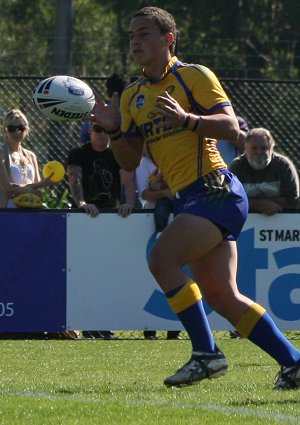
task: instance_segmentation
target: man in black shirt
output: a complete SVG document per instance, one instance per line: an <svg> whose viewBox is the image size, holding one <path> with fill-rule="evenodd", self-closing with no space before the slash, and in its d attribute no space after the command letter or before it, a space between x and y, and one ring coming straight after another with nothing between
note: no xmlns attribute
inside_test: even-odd
<svg viewBox="0 0 300 425"><path fill-rule="evenodd" d="M133 174L124 172L117 163L109 146L109 138L102 127L93 121L90 126L91 141L80 147L72 149L69 154L67 162L67 167L69 184L73 201L73 207L82 209L93 217L97 216L101 209L107 209L118 208L120 216L127 217L131 212L135 204L135 186ZM121 194L121 181L124 185L125 197L125 203L121 204L120 200Z"/></svg>
<svg viewBox="0 0 300 425"><path fill-rule="evenodd" d="M95 122L90 122L90 129L91 141L86 143L80 147L72 149L69 153L67 163L68 179L72 197L73 208L80 208L93 217L95 217L100 213L101 209L111 209L118 208L118 213L123 217L127 217L131 212L135 204L135 185L133 173L128 173L122 170L116 161L109 146L109 137L105 132L104 128ZM106 330L97 331L89 330L82 333L84 337L110 339L114 338L113 332ZM121 183L123 183L125 195L125 203L121 203Z"/></svg>

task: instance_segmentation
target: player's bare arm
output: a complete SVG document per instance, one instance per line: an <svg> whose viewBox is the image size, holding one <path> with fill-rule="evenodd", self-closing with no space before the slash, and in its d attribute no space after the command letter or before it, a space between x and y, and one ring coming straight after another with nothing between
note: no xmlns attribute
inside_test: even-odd
<svg viewBox="0 0 300 425"><path fill-rule="evenodd" d="M105 128L110 138L110 145L115 157L122 169L126 171L132 171L136 169L140 163L142 157L144 142L142 137L126 137L122 134L119 122L120 122L120 115L119 98L117 93L114 93L111 99L111 105L100 101L94 106L93 112L95 120Z"/></svg>
<svg viewBox="0 0 300 425"><path fill-rule="evenodd" d="M232 140L236 141L239 136L239 126L232 107L228 106L218 108L213 114L204 116L199 116L191 113L187 113L179 104L175 99L166 92L163 96L158 96L155 106L155 111L164 117L166 119L158 125L162 127L167 124L173 127L184 127L190 130L198 131L203 137L208 137L216 139Z"/></svg>
<svg viewBox="0 0 300 425"><path fill-rule="evenodd" d="M140 137L129 137L131 138L125 137L120 131L120 136L116 140L112 140L110 145L116 159L120 166L126 171L133 171L139 166L143 153L144 140Z"/></svg>

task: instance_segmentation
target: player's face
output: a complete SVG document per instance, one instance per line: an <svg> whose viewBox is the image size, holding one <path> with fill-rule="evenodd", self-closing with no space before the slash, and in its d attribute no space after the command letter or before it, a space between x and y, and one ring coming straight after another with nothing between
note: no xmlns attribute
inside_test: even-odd
<svg viewBox="0 0 300 425"><path fill-rule="evenodd" d="M129 28L130 50L136 62L141 65L145 66L154 64L152 62L160 61L163 56L164 58L169 51L168 44L166 39L166 35L162 35L158 27L151 19L144 17L135 17L131 22Z"/></svg>
<svg viewBox="0 0 300 425"><path fill-rule="evenodd" d="M264 169L270 163L272 156L273 149L271 147L270 142L265 136L261 135L255 135L248 140L245 145L245 150L248 162L254 169L259 170Z"/></svg>

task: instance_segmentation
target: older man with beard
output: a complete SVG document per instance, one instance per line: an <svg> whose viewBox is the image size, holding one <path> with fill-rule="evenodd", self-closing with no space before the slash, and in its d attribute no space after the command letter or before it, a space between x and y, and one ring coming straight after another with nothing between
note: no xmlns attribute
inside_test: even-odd
<svg viewBox="0 0 300 425"><path fill-rule="evenodd" d="M296 168L290 159L274 151L275 142L269 130L262 128L254 128L247 133L245 141L245 153L236 158L232 163L229 168L239 179L243 184L249 200L249 208L250 212L258 212L270 216L280 212L285 209L295 208L299 197L299 179Z"/></svg>

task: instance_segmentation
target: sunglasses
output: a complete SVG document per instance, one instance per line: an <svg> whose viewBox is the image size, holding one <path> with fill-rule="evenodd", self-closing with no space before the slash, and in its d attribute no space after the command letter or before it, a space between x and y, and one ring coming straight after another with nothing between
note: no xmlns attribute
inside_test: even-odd
<svg viewBox="0 0 300 425"><path fill-rule="evenodd" d="M92 126L92 130L96 133L106 132L105 131L104 127L100 126L102 125L97 124L93 124Z"/></svg>
<svg viewBox="0 0 300 425"><path fill-rule="evenodd" d="M27 126L22 124L23 125L9 125L8 124L7 129L9 133L13 133L17 131L24 132L26 130Z"/></svg>

